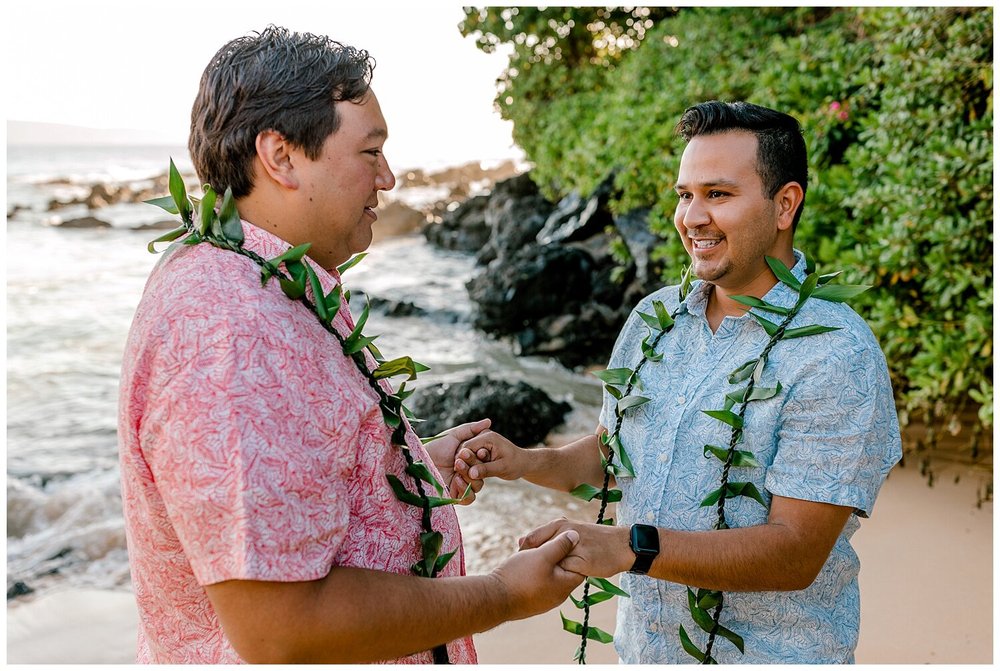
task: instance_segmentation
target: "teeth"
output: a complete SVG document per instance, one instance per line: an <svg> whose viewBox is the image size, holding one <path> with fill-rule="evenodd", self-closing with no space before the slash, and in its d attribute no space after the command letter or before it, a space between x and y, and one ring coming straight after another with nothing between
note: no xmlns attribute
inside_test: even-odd
<svg viewBox="0 0 1000 671"><path fill-rule="evenodd" d="M721 242L721 239L692 239L693 246L697 249L706 249L711 248L717 245Z"/></svg>

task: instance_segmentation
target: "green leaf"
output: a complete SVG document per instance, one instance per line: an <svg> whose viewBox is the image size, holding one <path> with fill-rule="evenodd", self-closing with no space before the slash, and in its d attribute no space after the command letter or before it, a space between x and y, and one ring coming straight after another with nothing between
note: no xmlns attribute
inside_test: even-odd
<svg viewBox="0 0 1000 671"><path fill-rule="evenodd" d="M610 445L617 455L618 455L621 466L631 477L635 478L635 472L633 464L621 441L617 434L615 434Z"/></svg>
<svg viewBox="0 0 1000 671"><path fill-rule="evenodd" d="M587 629L587 639L595 641L604 644L613 642L613 635L595 626L589 625Z"/></svg>
<svg viewBox="0 0 1000 671"><path fill-rule="evenodd" d="M443 485L439 483L434 475L424 462L417 461L408 465L405 469L406 473L419 479L431 485L437 491L439 495L443 493Z"/></svg>
<svg viewBox="0 0 1000 671"><path fill-rule="evenodd" d="M582 623L570 620L563 615L560 610L560 615L562 622L563 629L568 632L577 635L582 635L583 627Z"/></svg>
<svg viewBox="0 0 1000 671"><path fill-rule="evenodd" d="M356 255L347 261L337 267L338 274L342 274L348 270L356 265L367 256L367 252L363 252Z"/></svg>
<svg viewBox="0 0 1000 671"><path fill-rule="evenodd" d="M755 468L761 465L750 451L734 450L732 466L739 467ZM729 453L729 449L711 445L705 445L703 451L706 458L711 454L718 458L721 462L725 463L728 458Z"/></svg>
<svg viewBox="0 0 1000 671"><path fill-rule="evenodd" d="M825 285L833 279L842 274L843 271L837 271L832 273L821 275L818 282L819 286ZM815 291L813 295L815 296Z"/></svg>
<svg viewBox="0 0 1000 671"><path fill-rule="evenodd" d="M736 384L742 381L749 379L759 359L755 359L746 362L739 367L730 374L728 380L730 384Z"/></svg>
<svg viewBox="0 0 1000 671"><path fill-rule="evenodd" d="M615 522L614 523L614 518L605 518L605 519L598 522L598 524L610 526L614 526Z"/></svg>
<svg viewBox="0 0 1000 671"><path fill-rule="evenodd" d="M385 422L390 429L395 429L400 427L402 421L400 416L394 409L387 407L383 404L380 404L380 408Z"/></svg>
<svg viewBox="0 0 1000 671"><path fill-rule="evenodd" d="M607 579L595 577L588 577L585 581L593 586L617 596L628 598L630 597L629 593L619 587Z"/></svg>
<svg viewBox="0 0 1000 671"><path fill-rule="evenodd" d="M722 601L723 597L722 592L715 590L699 589L697 593L696 598L698 605L706 610L711 609L718 605Z"/></svg>
<svg viewBox="0 0 1000 671"><path fill-rule="evenodd" d="M739 415L727 410L702 410L703 413L728 425L738 429L743 429L743 420Z"/></svg>
<svg viewBox="0 0 1000 671"><path fill-rule="evenodd" d="M381 379L403 374L408 376L407 380L412 380L416 379L418 373L429 370L429 367L414 361L408 356L404 356L393 360L384 362L377 367L372 373L374 379Z"/></svg>
<svg viewBox="0 0 1000 671"><path fill-rule="evenodd" d="M651 362L656 363L660 362L663 358L663 353L657 353L654 348L649 342L649 336L648 336L641 341L641 349L644 356L647 359Z"/></svg>
<svg viewBox="0 0 1000 671"><path fill-rule="evenodd" d="M681 281L679 287L679 302L683 303L689 293L694 281L693 264L692 266L683 266Z"/></svg>
<svg viewBox="0 0 1000 671"><path fill-rule="evenodd" d="M604 388L611 396L618 400L622 399L623 395L622 392L615 387L611 385L605 385Z"/></svg>
<svg viewBox="0 0 1000 671"><path fill-rule="evenodd" d="M790 309L768 303L758 298L752 296L732 295L730 298L744 305L761 309L770 312L787 316L791 311Z"/></svg>
<svg viewBox="0 0 1000 671"><path fill-rule="evenodd" d="M818 325L809 325L785 331L781 340L786 340L825 333L840 330L840 327L833 327Z"/></svg>
<svg viewBox="0 0 1000 671"><path fill-rule="evenodd" d="M638 312L639 317L652 329L655 331L661 330L660 323L656 316L641 312Z"/></svg>
<svg viewBox="0 0 1000 671"><path fill-rule="evenodd" d="M304 283L300 283L293 280L289 280L279 276L278 280L282 290L290 299L297 300L305 295L305 288Z"/></svg>
<svg viewBox="0 0 1000 671"><path fill-rule="evenodd" d="M210 185L204 185L204 196L199 207L199 222L198 229L199 233L203 235L208 231L215 214L214 208L216 201L216 194Z"/></svg>
<svg viewBox="0 0 1000 671"><path fill-rule="evenodd" d="M819 278L817 274L813 273L808 275L799 290L799 304L803 303L811 296L817 285Z"/></svg>
<svg viewBox="0 0 1000 671"><path fill-rule="evenodd" d="M706 659L706 655L696 647L682 625L679 626L679 635L682 646L686 652L700 662L704 663Z"/></svg>
<svg viewBox="0 0 1000 671"><path fill-rule="evenodd" d="M623 386L628 384L634 372L631 368L616 368L614 369L608 369L600 371L596 371L591 374L606 383Z"/></svg>
<svg viewBox="0 0 1000 671"><path fill-rule="evenodd" d="M655 300L652 303L661 330L666 330L672 327L675 322L661 301Z"/></svg>
<svg viewBox="0 0 1000 671"><path fill-rule="evenodd" d="M421 507L423 506L423 501L418 495L413 493L406 489L405 485L393 474L387 474L386 477L397 499L404 503Z"/></svg>
<svg viewBox="0 0 1000 671"><path fill-rule="evenodd" d="M235 245L241 245L244 241L244 234L239 215L237 211L231 188L227 188L223 198L222 205L220 206L219 217L222 229L222 233L225 238Z"/></svg>
<svg viewBox="0 0 1000 671"><path fill-rule="evenodd" d="M453 557L456 553L457 549L447 553L439 556L435 564L434 570L434 574L440 573Z"/></svg>
<svg viewBox="0 0 1000 671"><path fill-rule="evenodd" d="M744 646L744 642L743 638L731 630L719 624L716 628L716 635L725 638L734 644L738 648L741 653L745 653Z"/></svg>
<svg viewBox="0 0 1000 671"><path fill-rule="evenodd" d="M767 505L757 487L751 482L744 482L742 483L732 483L728 485L727 498L732 498L736 496L742 496L750 498L756 501L766 508Z"/></svg>
<svg viewBox="0 0 1000 671"><path fill-rule="evenodd" d="M751 316L763 327L768 336L774 337L777 333L780 326L751 311Z"/></svg>
<svg viewBox="0 0 1000 671"><path fill-rule="evenodd" d="M627 410L635 408L648 403L651 399L642 396L630 395L619 400L617 406L619 412L623 413Z"/></svg>
<svg viewBox="0 0 1000 671"><path fill-rule="evenodd" d="M707 633L711 633L714 626L714 622L712 616L704 609L699 606L694 591L688 586L687 592L689 611L694 621L701 629Z"/></svg>
<svg viewBox="0 0 1000 671"><path fill-rule="evenodd" d="M360 352L371 345L373 341L380 336L363 337L355 339L350 339L345 340L344 350L346 354L351 355Z"/></svg>
<svg viewBox="0 0 1000 671"><path fill-rule="evenodd" d="M818 299L834 302L845 302L871 289L871 286L865 285L828 285L819 287L813 292L812 297Z"/></svg>
<svg viewBox="0 0 1000 671"><path fill-rule="evenodd" d="M750 386L731 392L726 395L727 400L733 403L741 403L759 400L767 400L777 395L783 389L779 381L774 388L770 387L754 386L748 398L746 393Z"/></svg>
<svg viewBox="0 0 1000 671"><path fill-rule="evenodd" d="M723 490L722 486L712 491L709 495L704 498L700 504L701 507L706 507L714 505L719 501L722 496Z"/></svg>
<svg viewBox="0 0 1000 671"><path fill-rule="evenodd" d="M184 182L171 157L169 168L169 190L175 204L176 209L184 221L188 221L191 213L191 205L188 199Z"/></svg>
<svg viewBox="0 0 1000 671"><path fill-rule="evenodd" d="M301 261L311 246L311 243L306 243L291 248L275 258L268 260L276 268L282 264L291 261Z"/></svg>
<svg viewBox="0 0 1000 671"><path fill-rule="evenodd" d="M765 256L765 260L778 280L782 282L797 291L801 288L801 284L784 263L774 257Z"/></svg>
<svg viewBox="0 0 1000 671"><path fill-rule="evenodd" d="M174 215L178 215L180 213L172 196L161 197L142 201L143 203L152 205L160 208Z"/></svg>
<svg viewBox="0 0 1000 671"><path fill-rule="evenodd" d="M324 295L320 281L314 269L308 264L303 264L313 293L315 309L320 320L325 323L330 323L332 317L330 316L323 298Z"/></svg>
<svg viewBox="0 0 1000 671"><path fill-rule="evenodd" d="M568 493L573 496L582 500L589 501L600 498L603 490L587 483L583 483ZM608 489L607 502L612 503L620 501L623 493L617 489Z"/></svg>
<svg viewBox="0 0 1000 671"><path fill-rule="evenodd" d="M601 591L590 593L585 599L581 600L577 599L571 594L570 599L577 608L583 609L588 605L592 606L609 600L615 597L614 595L608 592Z"/></svg>
<svg viewBox="0 0 1000 671"><path fill-rule="evenodd" d="M153 254L158 253L154 245L159 242L171 242L184 235L190 231L183 225L164 234L152 241L148 243L147 248L148 252Z"/></svg>

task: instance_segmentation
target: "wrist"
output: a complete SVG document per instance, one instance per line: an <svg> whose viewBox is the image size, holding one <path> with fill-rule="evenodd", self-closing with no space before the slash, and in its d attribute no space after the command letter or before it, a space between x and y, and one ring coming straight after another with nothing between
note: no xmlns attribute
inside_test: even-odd
<svg viewBox="0 0 1000 671"><path fill-rule="evenodd" d="M660 551L659 529L653 526L645 524L633 524L629 530L629 547L633 555L633 563L628 571L635 574L644 575L649 572Z"/></svg>

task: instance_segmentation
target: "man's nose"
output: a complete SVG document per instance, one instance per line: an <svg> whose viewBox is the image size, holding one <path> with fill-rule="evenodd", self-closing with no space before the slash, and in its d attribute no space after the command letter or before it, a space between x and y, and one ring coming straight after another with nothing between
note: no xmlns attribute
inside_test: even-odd
<svg viewBox="0 0 1000 671"><path fill-rule="evenodd" d="M381 157L381 163L376 178L376 188L379 190L384 190L388 191L393 189L396 182L395 177L383 154Z"/></svg>
<svg viewBox="0 0 1000 671"><path fill-rule="evenodd" d="M685 227L691 229L699 227L709 223L710 219L707 208L706 208L702 199L694 196L687 205L682 214L682 222Z"/></svg>

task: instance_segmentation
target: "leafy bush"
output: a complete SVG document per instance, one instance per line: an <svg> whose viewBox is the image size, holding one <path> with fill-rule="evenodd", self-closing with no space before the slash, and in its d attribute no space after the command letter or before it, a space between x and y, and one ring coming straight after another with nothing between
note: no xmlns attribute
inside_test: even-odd
<svg viewBox="0 0 1000 671"><path fill-rule="evenodd" d="M514 46L508 71L501 77L497 102L503 116L514 121L514 138L536 166L531 176L550 199L575 190L587 193L614 169L619 196L611 205L618 212L651 207L650 228L665 239L658 256L667 260L665 280L674 281L685 256L672 226L673 180L683 146L673 129L685 107L705 99L747 100L789 112L801 120L810 153L810 192L795 243L826 265L848 268L846 281L875 285L857 306L877 334L888 359L903 427L917 420L957 433L971 418L973 443L989 435L992 417L992 21L992 8L716 8L681 9L521 8L470 9L460 29L488 50L504 42Z"/></svg>

